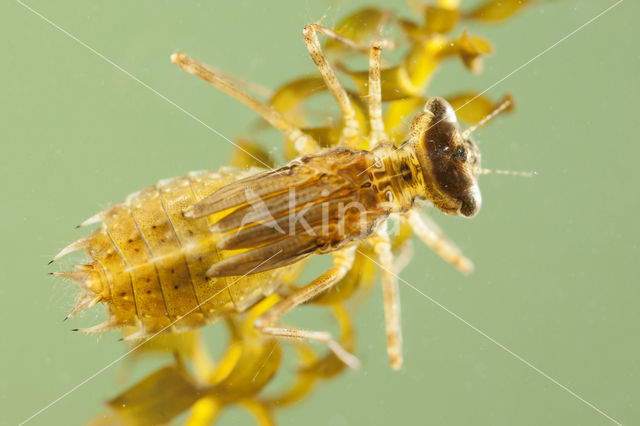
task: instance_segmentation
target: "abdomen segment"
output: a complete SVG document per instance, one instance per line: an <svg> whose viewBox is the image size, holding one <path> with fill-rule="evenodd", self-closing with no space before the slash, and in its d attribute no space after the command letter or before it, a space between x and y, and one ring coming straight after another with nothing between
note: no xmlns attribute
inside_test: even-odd
<svg viewBox="0 0 640 426"><path fill-rule="evenodd" d="M234 278L208 278L205 273L209 267L224 258L225 253L215 248L220 238L208 229L218 218L214 215L197 219L188 219L182 216L183 210L222 187L252 173L233 169L225 169L220 172L194 172L186 176L163 181L129 196L126 201L113 206L90 219L86 223L101 222L101 226L92 234L68 246L55 259L77 249L84 249L91 262L77 267L75 271L56 273L80 282L85 292L80 298L73 312L102 301L110 314L107 322L84 331L101 331L118 327L127 327L133 337L142 337L165 330L184 331L212 322L229 312L242 311L275 289L293 272L293 268L285 268L265 273Z"/></svg>

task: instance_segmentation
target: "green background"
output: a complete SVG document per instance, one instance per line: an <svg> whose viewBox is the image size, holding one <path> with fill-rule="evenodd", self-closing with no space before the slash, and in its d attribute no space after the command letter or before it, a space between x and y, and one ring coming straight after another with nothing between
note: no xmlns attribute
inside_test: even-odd
<svg viewBox="0 0 640 426"><path fill-rule="evenodd" d="M435 214L435 219L475 262L477 271L465 278L416 241L413 261L400 275L442 306L402 284L405 366L397 373L387 367L381 297L378 286L355 317L362 368L320 385L304 403L278 413L280 424L347 425L373 424L492 425L602 425L614 423L529 366L528 362L623 424L640 424L640 372L638 259L640 254L637 215L639 209L638 144L638 2L626 1L492 89L488 94L496 99L508 91L515 96L518 109L477 134L486 167L538 171L535 179L489 176L481 178L485 206L473 221ZM410 15L405 2L249 1L28 1L29 6L122 68L118 69L14 0L0 5L2 48L0 120L1 249L0 320L0 424L17 424L122 354L124 347L114 332L97 338L70 332L71 328L93 325L103 316L98 308L62 324L76 293L75 285L45 275L73 263L74 257L48 268L47 261L63 246L87 232L73 226L127 194L163 178L201 169L217 169L228 160L233 146L121 70L126 71L229 138L252 133L253 112L172 65L168 57L174 48L249 80L274 88L289 78L314 70L301 39L302 26L326 14L329 26L359 5L377 3ZM493 41L497 53L486 61L483 75L473 77L456 62L442 68L430 86L430 95L442 95L465 89L484 90L613 4L613 0L541 2L500 26L471 25L472 31ZM33 425L82 424L101 410L101 401L123 389L124 362L105 371L31 421ZM222 415L221 425L253 424L248 414L236 408ZM136 378L152 369L158 362L136 368ZM278 151L279 139L273 134L263 139ZM505 346L498 346L477 330Z"/></svg>

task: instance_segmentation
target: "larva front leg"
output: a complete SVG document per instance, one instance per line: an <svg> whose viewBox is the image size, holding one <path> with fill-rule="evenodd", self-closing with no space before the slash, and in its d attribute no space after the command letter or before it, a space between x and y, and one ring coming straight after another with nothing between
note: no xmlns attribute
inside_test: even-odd
<svg viewBox="0 0 640 426"><path fill-rule="evenodd" d="M459 248L445 236L436 224L416 210L411 210L406 216L406 220L420 239L428 246L432 249L442 258L454 266L463 273L467 274L473 271L473 263L463 255Z"/></svg>
<svg viewBox="0 0 640 426"><path fill-rule="evenodd" d="M398 286L397 277L394 271L392 248L388 233L384 230L380 229L373 238L375 252L380 265L381 272L387 341L387 350L391 367L396 370L400 368L403 363L401 322L399 292Z"/></svg>

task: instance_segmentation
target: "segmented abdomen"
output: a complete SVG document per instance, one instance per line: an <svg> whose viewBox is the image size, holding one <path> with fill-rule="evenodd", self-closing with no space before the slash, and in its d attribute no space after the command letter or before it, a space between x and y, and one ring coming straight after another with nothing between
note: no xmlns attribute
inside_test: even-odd
<svg viewBox="0 0 640 426"><path fill-rule="evenodd" d="M166 180L131 195L122 203L117 204L88 220L85 224L102 222L102 226L92 234L68 246L56 258L83 247L91 260L91 264L78 266L74 272L58 274L79 280L87 292L79 300L73 312L103 301L109 313L109 321L84 331L100 331L116 327L126 327L133 337L143 337L167 328L173 331L185 331L214 321L222 315L234 311L242 311L278 287L294 267L284 268L243 277L206 278L206 270L228 253L217 251L218 235L209 231L209 227L220 218L214 215L198 219L185 219L182 211L226 184L247 176L250 172L233 169L224 169L219 172L194 172L182 177Z"/></svg>

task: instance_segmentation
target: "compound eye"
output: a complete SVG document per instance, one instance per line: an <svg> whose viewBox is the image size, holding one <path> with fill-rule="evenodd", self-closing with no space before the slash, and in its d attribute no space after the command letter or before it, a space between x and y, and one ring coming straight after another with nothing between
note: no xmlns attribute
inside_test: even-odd
<svg viewBox="0 0 640 426"><path fill-rule="evenodd" d="M473 198L469 197L465 197L460 201L462 201L462 205L460 211L461 214L466 217L472 217L477 213L478 209L476 202Z"/></svg>
<svg viewBox="0 0 640 426"><path fill-rule="evenodd" d="M482 202L482 198L477 186L474 185L469 192L458 199L461 203L461 206L459 212L462 216L469 217L475 216L478 212L481 206Z"/></svg>
<svg viewBox="0 0 640 426"><path fill-rule="evenodd" d="M467 160L467 152L466 148L462 145L460 145L455 151L452 156L451 158L458 161L462 162L466 162Z"/></svg>

